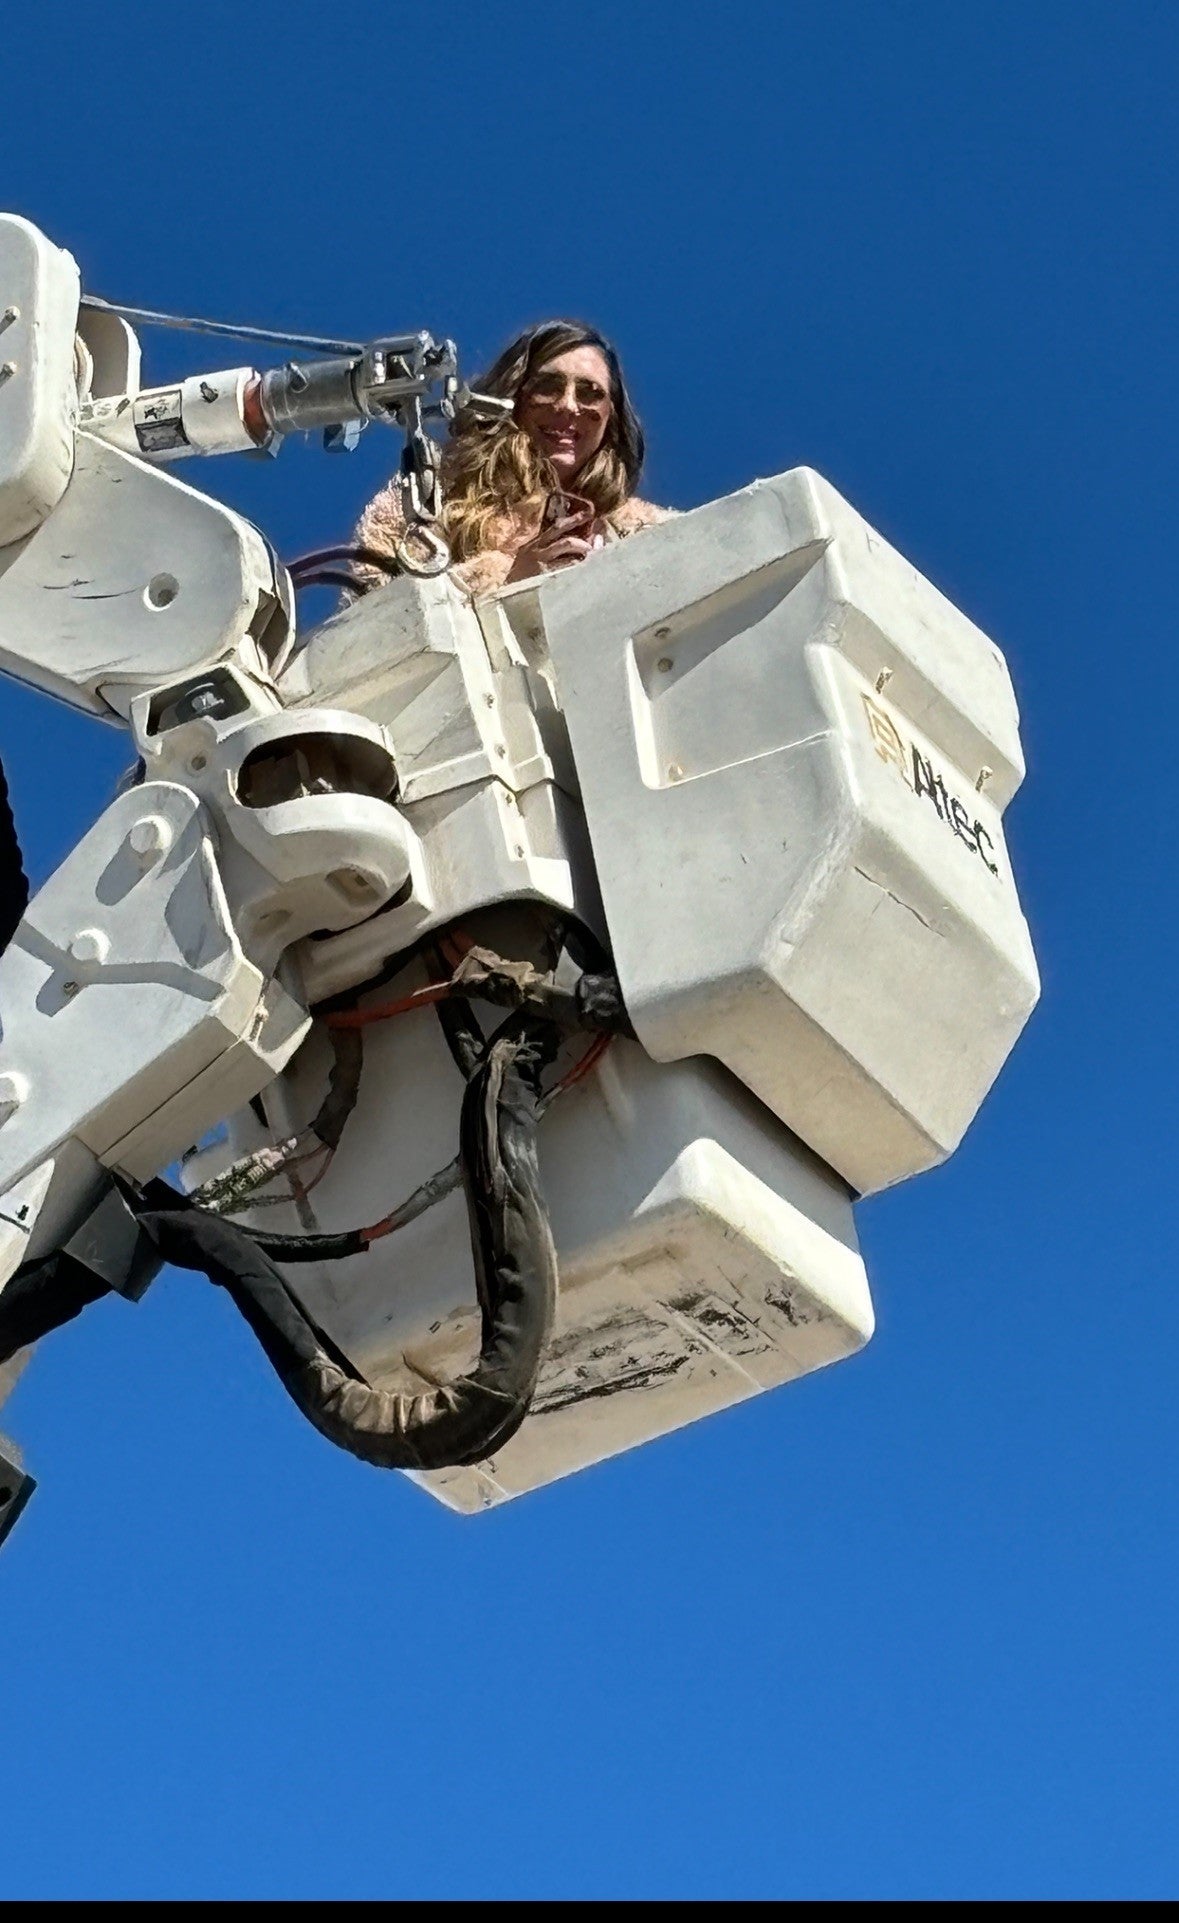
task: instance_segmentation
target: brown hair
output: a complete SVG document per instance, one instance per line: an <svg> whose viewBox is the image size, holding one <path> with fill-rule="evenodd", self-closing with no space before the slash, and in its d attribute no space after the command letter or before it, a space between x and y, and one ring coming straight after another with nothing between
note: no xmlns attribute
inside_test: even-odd
<svg viewBox="0 0 1179 1923"><path fill-rule="evenodd" d="M554 469L513 417L490 425L467 415L455 423L443 455L444 510L443 525L456 559L461 561L496 545L497 527L521 509L539 508L547 493L562 486ZM527 381L550 361L574 347L591 346L601 351L609 369L612 408L602 445L576 478L574 487L606 518L634 494L646 449L643 432L627 393L617 352L595 329L571 320L544 322L522 332L502 352L487 373L473 383L476 389L514 401Z"/></svg>

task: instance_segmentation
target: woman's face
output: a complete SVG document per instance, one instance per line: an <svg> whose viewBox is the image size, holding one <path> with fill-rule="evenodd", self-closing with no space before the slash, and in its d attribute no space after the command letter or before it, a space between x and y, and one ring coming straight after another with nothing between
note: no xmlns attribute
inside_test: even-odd
<svg viewBox="0 0 1179 1923"><path fill-rule="evenodd" d="M604 354L596 347L585 345L568 349L547 362L523 383L515 405L515 418L564 481L571 482L602 445L611 416L610 371Z"/></svg>

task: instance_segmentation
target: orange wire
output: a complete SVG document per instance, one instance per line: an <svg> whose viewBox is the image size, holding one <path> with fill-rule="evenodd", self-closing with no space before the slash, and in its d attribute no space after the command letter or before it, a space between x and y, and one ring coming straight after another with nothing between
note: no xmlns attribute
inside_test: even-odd
<svg viewBox="0 0 1179 1923"><path fill-rule="evenodd" d="M359 1230L360 1239L365 1246L394 1232L402 1225L398 1218L398 1210L393 1212L372 1225Z"/></svg>
<svg viewBox="0 0 1179 1923"><path fill-rule="evenodd" d="M325 1017L326 1027L340 1029L357 1029L444 999L453 992L452 983L446 982L428 984L397 1000L364 1009L339 1011Z"/></svg>
<svg viewBox="0 0 1179 1923"><path fill-rule="evenodd" d="M297 1159L278 1172L285 1173L289 1168L293 1200L303 1200L318 1184L325 1176L333 1160L334 1150L327 1144L322 1144L319 1149ZM321 1164L309 1181L305 1182L297 1172L299 1165L310 1161L317 1153L322 1153L324 1158Z"/></svg>
<svg viewBox="0 0 1179 1923"><path fill-rule="evenodd" d="M550 1094L550 1098L571 1088L584 1078L601 1061L613 1038L610 1033L602 1033L595 1038L578 1062L555 1085Z"/></svg>
<svg viewBox="0 0 1179 1923"><path fill-rule="evenodd" d="M304 1196L309 1195L325 1177L332 1165L335 1153L334 1148L328 1147L326 1155L320 1167L311 1178L303 1186L302 1192Z"/></svg>
<svg viewBox="0 0 1179 1923"><path fill-rule="evenodd" d="M341 1011L325 1018L328 1028L354 1029L363 1027L438 1001L454 992L454 984L450 979L440 982L432 982L393 1002L362 1010ZM439 938L438 947L444 958L456 969L467 951L474 946L473 938L460 928L450 928Z"/></svg>

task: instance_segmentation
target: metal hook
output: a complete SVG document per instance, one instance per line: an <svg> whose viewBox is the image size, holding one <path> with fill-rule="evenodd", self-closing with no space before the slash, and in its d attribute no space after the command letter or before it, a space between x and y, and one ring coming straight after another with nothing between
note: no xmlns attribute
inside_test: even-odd
<svg viewBox="0 0 1179 1923"><path fill-rule="evenodd" d="M451 551L445 539L429 524L421 521L414 521L407 526L394 551L396 561L403 571L412 575L428 578L442 574L451 564ZM414 560L410 547L412 541L418 542L427 550L425 560Z"/></svg>

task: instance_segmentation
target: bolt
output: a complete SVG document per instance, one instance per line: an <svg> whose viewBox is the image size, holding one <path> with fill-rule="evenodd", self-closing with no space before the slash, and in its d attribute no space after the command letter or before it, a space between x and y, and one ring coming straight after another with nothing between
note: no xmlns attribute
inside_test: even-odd
<svg viewBox="0 0 1179 1923"><path fill-rule="evenodd" d="M495 695L492 693L487 693L484 697L485 705L490 708L494 708L495 704Z"/></svg>
<svg viewBox="0 0 1179 1923"><path fill-rule="evenodd" d="M894 671L890 668L883 668L877 676L875 683L875 691L880 694L892 677Z"/></svg>
<svg viewBox="0 0 1179 1923"><path fill-rule="evenodd" d="M29 1087L28 1078L18 1071L0 1073L0 1127L10 1118L28 1097Z"/></svg>
<svg viewBox="0 0 1179 1923"><path fill-rule="evenodd" d="M667 639L671 633L671 629L670 625L664 625L655 629L655 638L661 640Z"/></svg>
<svg viewBox="0 0 1179 1923"><path fill-rule="evenodd" d="M86 928L76 933L69 945L69 953L72 959L81 964L101 964L106 958L110 949L109 937L101 930L96 928Z"/></svg>
<svg viewBox="0 0 1179 1923"><path fill-rule="evenodd" d="M683 771L679 764L674 763L669 765L667 772L668 778L671 782L677 782L681 780Z"/></svg>
<svg viewBox="0 0 1179 1923"><path fill-rule="evenodd" d="M657 670L661 673L667 673L671 671L673 667L673 662L671 658L664 656L659 659L656 663Z"/></svg>
<svg viewBox="0 0 1179 1923"><path fill-rule="evenodd" d="M5 381L16 373L16 364L10 360L0 363L0 383Z"/></svg>
<svg viewBox="0 0 1179 1923"><path fill-rule="evenodd" d="M975 785L977 792L981 792L984 787L990 780L993 776L993 770L989 767L984 765L980 769Z"/></svg>
<svg viewBox="0 0 1179 1923"><path fill-rule="evenodd" d="M20 308L15 305L8 305L0 315L0 331L3 331L20 317Z"/></svg>
<svg viewBox="0 0 1179 1923"><path fill-rule="evenodd" d="M68 1000L75 998L80 991L81 984L74 980L66 980L62 986L62 991L63 999Z"/></svg>
<svg viewBox="0 0 1179 1923"><path fill-rule="evenodd" d="M496 756L502 758L506 757L507 750L503 743L495 743L494 750Z"/></svg>
<svg viewBox="0 0 1179 1923"><path fill-rule="evenodd" d="M134 821L128 836L130 846L134 853L143 858L150 858L168 851L173 841L173 831L169 822L160 815L149 814Z"/></svg>

